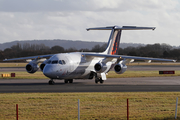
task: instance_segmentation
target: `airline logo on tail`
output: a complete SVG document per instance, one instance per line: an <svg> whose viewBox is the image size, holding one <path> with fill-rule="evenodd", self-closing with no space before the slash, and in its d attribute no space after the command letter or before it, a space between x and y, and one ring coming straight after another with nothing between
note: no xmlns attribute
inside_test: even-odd
<svg viewBox="0 0 180 120"><path fill-rule="evenodd" d="M113 45L111 51L111 55L117 55L118 53L119 44L121 35L121 30L119 30L116 36L113 37L114 41L113 39Z"/></svg>

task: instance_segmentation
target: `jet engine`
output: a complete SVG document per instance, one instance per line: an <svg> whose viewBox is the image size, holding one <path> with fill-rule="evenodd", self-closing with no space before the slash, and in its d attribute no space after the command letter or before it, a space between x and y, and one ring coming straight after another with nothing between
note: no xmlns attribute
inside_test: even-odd
<svg viewBox="0 0 180 120"><path fill-rule="evenodd" d="M114 68L114 69L117 74L121 74L125 72L127 68L127 66L121 63L119 63L115 65Z"/></svg>
<svg viewBox="0 0 180 120"><path fill-rule="evenodd" d="M40 68L42 72L47 62L47 60L45 60L42 64L41 62Z"/></svg>
<svg viewBox="0 0 180 120"><path fill-rule="evenodd" d="M30 63L26 65L26 71L29 73L35 73L39 68L39 67L36 63L30 62Z"/></svg>
<svg viewBox="0 0 180 120"><path fill-rule="evenodd" d="M94 67L95 71L98 73L100 73L104 72L107 68L106 64L104 64L100 62L98 63L96 63Z"/></svg>

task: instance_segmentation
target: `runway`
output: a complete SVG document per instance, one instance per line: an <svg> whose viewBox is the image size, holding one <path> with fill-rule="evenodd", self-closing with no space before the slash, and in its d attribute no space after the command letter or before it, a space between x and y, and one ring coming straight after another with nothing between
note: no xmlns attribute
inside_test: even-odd
<svg viewBox="0 0 180 120"><path fill-rule="evenodd" d="M11 93L16 92L14 93L25 92L140 92L161 91L165 92L172 91L180 91L180 76L176 77L152 77L132 78L109 78L102 84L95 84L94 79L92 80L74 80L74 83L70 84L65 84L63 80L57 80L55 81L55 85L49 85L48 83L49 79L41 79L43 80L35 79L0 79L0 93ZM138 65L136 66L128 66L128 70L137 71L146 70L144 71L153 70L157 70L155 71L164 70L180 70L180 66L176 65L167 65L169 66L163 65L152 65L150 66L146 65L140 66L142 65ZM6 71L26 71L24 67L8 68L4 67L3 69L1 66L0 71Z"/></svg>
<svg viewBox="0 0 180 120"><path fill-rule="evenodd" d="M150 92L154 91L159 92L159 91L163 92L176 91L180 91L180 78L179 76L177 77L153 77L133 78L110 78L107 80L102 84L95 84L94 80L74 80L74 83L71 83L65 84L63 80L57 80L55 81L55 85L49 85L48 83L48 79L39 80L27 79L1 79L0 82L0 93L18 93L23 92L27 93L40 92Z"/></svg>

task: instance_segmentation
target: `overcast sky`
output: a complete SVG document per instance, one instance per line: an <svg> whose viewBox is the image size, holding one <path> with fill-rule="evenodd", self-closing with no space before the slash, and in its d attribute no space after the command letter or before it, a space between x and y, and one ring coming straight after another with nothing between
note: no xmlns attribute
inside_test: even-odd
<svg viewBox="0 0 180 120"><path fill-rule="evenodd" d="M131 25L131 26L156 27L155 31L150 30L128 31L122 31L121 42L128 43L139 43L148 44L161 43L165 43L178 46L180 45L180 0L0 0L0 43L9 42L16 40L27 40L54 39L58 39L77 40L90 41L107 42L109 37L110 31L86 31L86 28L93 27L100 27L118 25L118 26Z"/></svg>

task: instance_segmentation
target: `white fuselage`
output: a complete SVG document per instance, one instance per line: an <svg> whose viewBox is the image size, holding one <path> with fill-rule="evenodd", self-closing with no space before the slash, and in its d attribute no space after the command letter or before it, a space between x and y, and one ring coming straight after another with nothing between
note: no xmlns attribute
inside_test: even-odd
<svg viewBox="0 0 180 120"><path fill-rule="evenodd" d="M74 52L72 53L67 53L57 54L53 55L50 59L48 59L47 63L43 70L43 74L48 77L52 79L88 79L90 75L91 72L95 72L94 67L94 65L103 59L105 58L97 57L87 57L83 56L83 52ZM106 73L110 70L111 66L116 62L116 59L112 61L108 61L107 64L106 62L107 68L105 72Z"/></svg>

